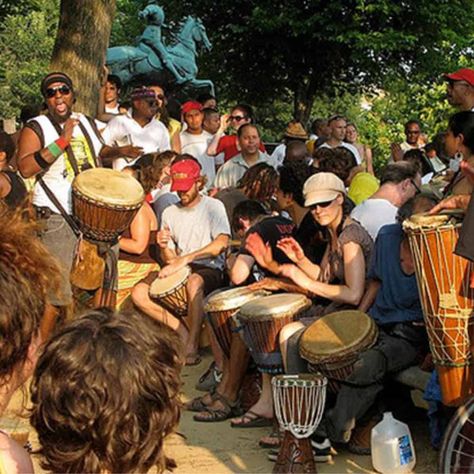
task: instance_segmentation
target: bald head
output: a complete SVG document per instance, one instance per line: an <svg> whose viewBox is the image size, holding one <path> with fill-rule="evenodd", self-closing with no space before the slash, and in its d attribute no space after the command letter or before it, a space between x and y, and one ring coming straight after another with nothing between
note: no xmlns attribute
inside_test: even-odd
<svg viewBox="0 0 474 474"><path fill-rule="evenodd" d="M308 151L305 143L301 141L292 141L287 144L285 158L284 162L304 161L308 156Z"/></svg>

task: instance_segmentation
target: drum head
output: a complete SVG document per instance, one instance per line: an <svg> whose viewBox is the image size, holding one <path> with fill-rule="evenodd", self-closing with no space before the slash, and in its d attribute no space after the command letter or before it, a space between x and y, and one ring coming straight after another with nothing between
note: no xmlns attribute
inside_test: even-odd
<svg viewBox="0 0 474 474"><path fill-rule="evenodd" d="M246 320L266 320L286 317L289 315L294 315L311 306L311 301L302 294L294 293L285 293L267 296L259 298L247 303L240 308L238 315L239 319Z"/></svg>
<svg viewBox="0 0 474 474"><path fill-rule="evenodd" d="M240 308L245 304L257 298L270 295L270 292L263 290L252 290L247 287L241 287L237 288L233 288L228 290L221 291L210 296L204 308L205 312L226 311Z"/></svg>
<svg viewBox="0 0 474 474"><path fill-rule="evenodd" d="M450 216L444 214L434 215L418 214L414 214L408 219L403 222L403 228L406 230L433 229L441 226L446 224L450 218Z"/></svg>
<svg viewBox="0 0 474 474"><path fill-rule="evenodd" d="M150 295L154 297L159 297L167 294L171 291L183 284L189 276L190 272L190 268L187 266L165 278L156 278L154 282L150 286Z"/></svg>
<svg viewBox="0 0 474 474"><path fill-rule="evenodd" d="M141 204L144 199L144 192L142 187L138 181L128 174L105 168L95 168L81 172L74 180L72 186L75 191L84 196L99 202L120 206L136 206Z"/></svg>
<svg viewBox="0 0 474 474"><path fill-rule="evenodd" d="M347 352L356 351L360 348L366 346L367 340L373 341L376 330L376 326L371 317L362 312L354 310L348 310L332 313L327 315L314 322L303 334L300 341L300 355L305 359L311 363L318 363L338 357Z"/></svg>

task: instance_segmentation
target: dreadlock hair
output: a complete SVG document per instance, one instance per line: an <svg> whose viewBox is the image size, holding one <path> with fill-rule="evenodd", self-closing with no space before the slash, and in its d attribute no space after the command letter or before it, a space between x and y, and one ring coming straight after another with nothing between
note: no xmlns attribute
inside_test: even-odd
<svg viewBox="0 0 474 474"><path fill-rule="evenodd" d="M249 200L268 201L273 195L276 189L276 185L278 177L277 171L270 165L266 163L258 163L249 168L238 182L237 184L237 188L242 190Z"/></svg>

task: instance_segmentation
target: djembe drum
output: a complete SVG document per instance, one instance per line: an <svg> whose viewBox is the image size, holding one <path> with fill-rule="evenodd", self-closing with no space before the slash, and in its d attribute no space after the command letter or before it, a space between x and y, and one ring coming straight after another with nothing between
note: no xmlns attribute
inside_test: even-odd
<svg viewBox="0 0 474 474"><path fill-rule="evenodd" d="M226 357L230 358L230 350L232 337L232 333L235 329L235 325L233 317L242 306L250 301L260 297L270 295L270 292L263 290L251 290L246 287L241 287L215 292L209 296L204 308L205 312L209 315L209 319L217 340Z"/></svg>
<svg viewBox="0 0 474 474"><path fill-rule="evenodd" d="M474 381L473 358L470 345L474 342L474 319L473 315L474 289L470 287L470 278L473 272L473 264L467 260L454 254L461 224L448 215L428 216L416 215L404 222L404 228L408 235L415 266L417 280L430 347L438 374L441 388L443 403L452 406L459 406L469 395L474 393Z"/></svg>
<svg viewBox="0 0 474 474"><path fill-rule="evenodd" d="M378 336L378 329L372 318L362 312L354 310L347 310L329 314L312 323L303 334L300 340L300 356L308 361L309 372L324 374L328 379L329 389L335 393L340 389L340 382L345 381L352 372L360 353L368 349L374 345Z"/></svg>
<svg viewBox="0 0 474 474"><path fill-rule="evenodd" d="M325 403L327 379L323 376L311 374L302 374L298 375L279 375L272 378L273 397L276 416L281 427L284 431L284 436L273 472L278 473L315 473L316 469L311 445L309 437L315 430L321 421Z"/></svg>
<svg viewBox="0 0 474 474"><path fill-rule="evenodd" d="M95 168L81 172L74 180L72 184L72 192L73 214L85 237L94 241L103 242L115 242L120 234L124 232L128 227L143 203L145 197L143 189L139 182L128 174L104 168Z"/></svg>
<svg viewBox="0 0 474 474"><path fill-rule="evenodd" d="M187 315L188 301L186 286L187 281L191 272L190 267L186 266L165 278L156 278L154 282L150 285L149 294L150 298L158 304L181 319Z"/></svg>
<svg viewBox="0 0 474 474"><path fill-rule="evenodd" d="M279 345L279 333L284 326L296 320L302 312L311 306L311 301L303 295L295 293L286 293L262 297L245 304L241 307L236 316L243 330L243 336L252 356L260 371L264 373L277 374L283 372L283 363Z"/></svg>

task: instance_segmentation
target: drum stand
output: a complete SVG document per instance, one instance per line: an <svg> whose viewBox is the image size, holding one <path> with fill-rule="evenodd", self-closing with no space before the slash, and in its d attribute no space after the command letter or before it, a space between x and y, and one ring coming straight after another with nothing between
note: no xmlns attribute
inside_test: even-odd
<svg viewBox="0 0 474 474"><path fill-rule="evenodd" d="M303 374L299 375L281 375L273 377L272 382L275 412L281 428L285 430L283 441L272 473L313 473L317 472L309 436L315 431L321 420L325 403L327 379L319 375Z"/></svg>

